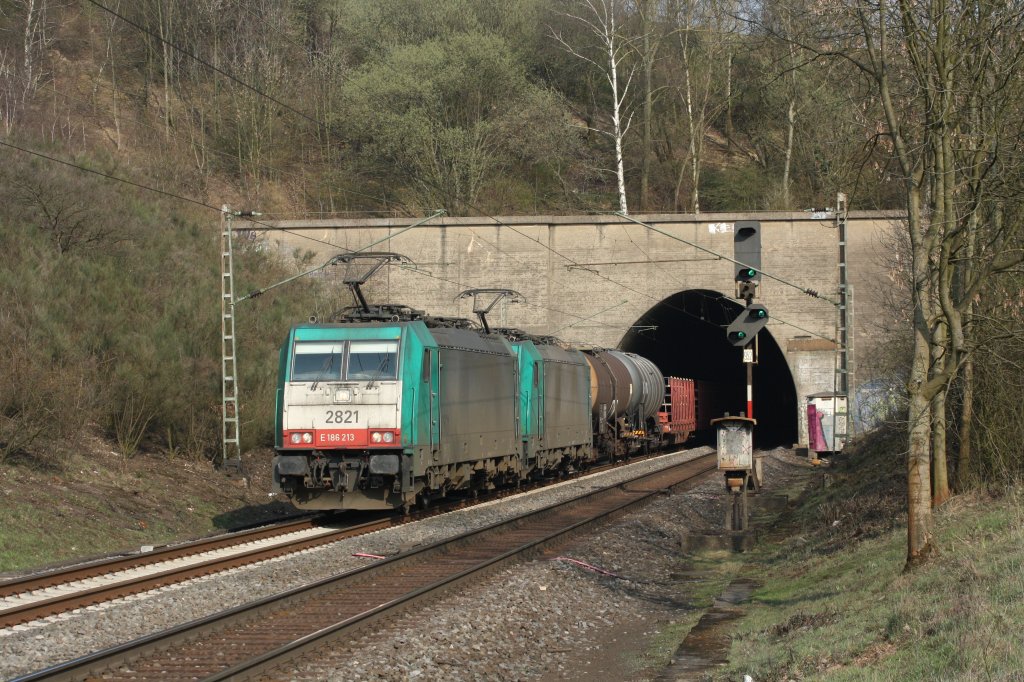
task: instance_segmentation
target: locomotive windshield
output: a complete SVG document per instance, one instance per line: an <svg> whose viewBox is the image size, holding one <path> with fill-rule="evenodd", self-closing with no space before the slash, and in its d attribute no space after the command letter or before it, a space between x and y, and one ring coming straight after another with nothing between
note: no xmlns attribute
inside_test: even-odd
<svg viewBox="0 0 1024 682"><path fill-rule="evenodd" d="M397 377L397 363L398 341L353 341L350 346L347 374L347 378L351 380L370 380L393 379Z"/></svg>
<svg viewBox="0 0 1024 682"><path fill-rule="evenodd" d="M314 381L339 380L342 376L344 344L340 342L326 341L297 341L295 347L291 381Z"/></svg>
<svg viewBox="0 0 1024 682"><path fill-rule="evenodd" d="M346 380L368 380L373 381L397 378L398 341L296 341L294 347L291 382L316 382Z"/></svg>

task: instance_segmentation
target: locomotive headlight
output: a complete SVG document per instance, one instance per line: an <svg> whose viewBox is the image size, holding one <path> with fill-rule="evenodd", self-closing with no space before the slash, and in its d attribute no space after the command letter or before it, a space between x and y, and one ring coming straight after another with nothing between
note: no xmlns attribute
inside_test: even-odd
<svg viewBox="0 0 1024 682"><path fill-rule="evenodd" d="M383 438L381 432L372 432L371 437L371 441L374 443L381 443Z"/></svg>
<svg viewBox="0 0 1024 682"><path fill-rule="evenodd" d="M299 444L301 440L301 436L299 433L295 432L290 435L290 440L292 444Z"/></svg>
<svg viewBox="0 0 1024 682"><path fill-rule="evenodd" d="M384 432L383 435L383 441L386 443L394 443L394 432Z"/></svg>
<svg viewBox="0 0 1024 682"><path fill-rule="evenodd" d="M313 442L313 438L312 434L308 432L304 432L302 435L302 442L306 444L310 444Z"/></svg>

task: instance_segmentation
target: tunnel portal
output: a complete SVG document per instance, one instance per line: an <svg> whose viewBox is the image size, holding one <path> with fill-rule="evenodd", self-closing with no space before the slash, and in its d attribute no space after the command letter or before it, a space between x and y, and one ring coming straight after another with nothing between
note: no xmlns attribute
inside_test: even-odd
<svg viewBox="0 0 1024 682"><path fill-rule="evenodd" d="M666 376L679 376L712 383L723 398L723 409L734 416L746 411L746 368L742 360L742 350L730 344L726 338L725 329L743 308L740 304L715 291L694 289L674 294L651 308L635 322L619 343L620 350L639 354L653 361ZM789 367L779 346L767 329L758 334L759 361L753 368L753 413L758 422L755 431L755 444L761 448L789 446L797 441L797 404L795 387Z"/></svg>

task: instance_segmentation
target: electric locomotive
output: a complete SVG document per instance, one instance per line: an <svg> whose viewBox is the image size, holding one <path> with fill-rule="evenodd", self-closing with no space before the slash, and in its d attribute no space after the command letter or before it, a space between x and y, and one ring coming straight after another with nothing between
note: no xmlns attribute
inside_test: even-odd
<svg viewBox="0 0 1024 682"><path fill-rule="evenodd" d="M554 473L568 473L599 458L616 458L666 442L682 442L693 429L693 381L666 379L652 362L633 354L600 350L584 352L513 329L490 330L486 316L502 298L522 303L521 293L506 289L470 289L457 298L471 298L482 329L463 319L427 317L423 312L399 305L369 305L359 287L386 264L410 262L404 255L388 252L354 252L335 256L322 267L370 262L366 271L344 277L357 304L336 313L341 322L318 324L314 321L293 327L280 350L276 403L274 489L287 495L297 507L305 509L408 509L415 503L425 504L452 491L480 491Z"/></svg>
<svg viewBox="0 0 1024 682"><path fill-rule="evenodd" d="M481 491L534 478L572 472L598 459L617 459L660 444L684 441L693 429L693 381L670 378L668 383L654 364L640 356L616 351L568 349L549 337L539 337L512 329L490 330L485 315L494 305L477 307L476 295L520 296L511 290L477 289L459 295L472 295L482 330L467 320L429 317L406 306L368 306L359 289L366 276L349 281L359 305L342 311L339 323L298 325L292 328L280 351L273 475L274 488L302 509L408 509L456 491ZM368 254L382 263L396 254Z"/></svg>
<svg viewBox="0 0 1024 682"><path fill-rule="evenodd" d="M309 509L371 509L408 508L417 500L452 489L487 487L522 477L517 355L506 339L482 334L466 327L428 327L422 318L400 321L294 326L281 350L277 396L277 452L274 469L274 485L289 496L297 507Z"/></svg>

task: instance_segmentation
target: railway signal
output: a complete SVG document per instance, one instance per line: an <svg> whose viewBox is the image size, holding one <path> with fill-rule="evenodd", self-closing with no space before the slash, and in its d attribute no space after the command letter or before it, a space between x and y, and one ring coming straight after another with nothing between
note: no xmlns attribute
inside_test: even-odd
<svg viewBox="0 0 1024 682"><path fill-rule="evenodd" d="M766 306L759 304L749 304L734 320L727 329L727 337L731 344L738 347L743 347L753 341L756 334L769 322L769 316Z"/></svg>
<svg viewBox="0 0 1024 682"><path fill-rule="evenodd" d="M760 226L759 221L738 221L735 226L734 237L734 257L736 261L736 297L749 301L756 295L757 286L761 278L761 249Z"/></svg>

